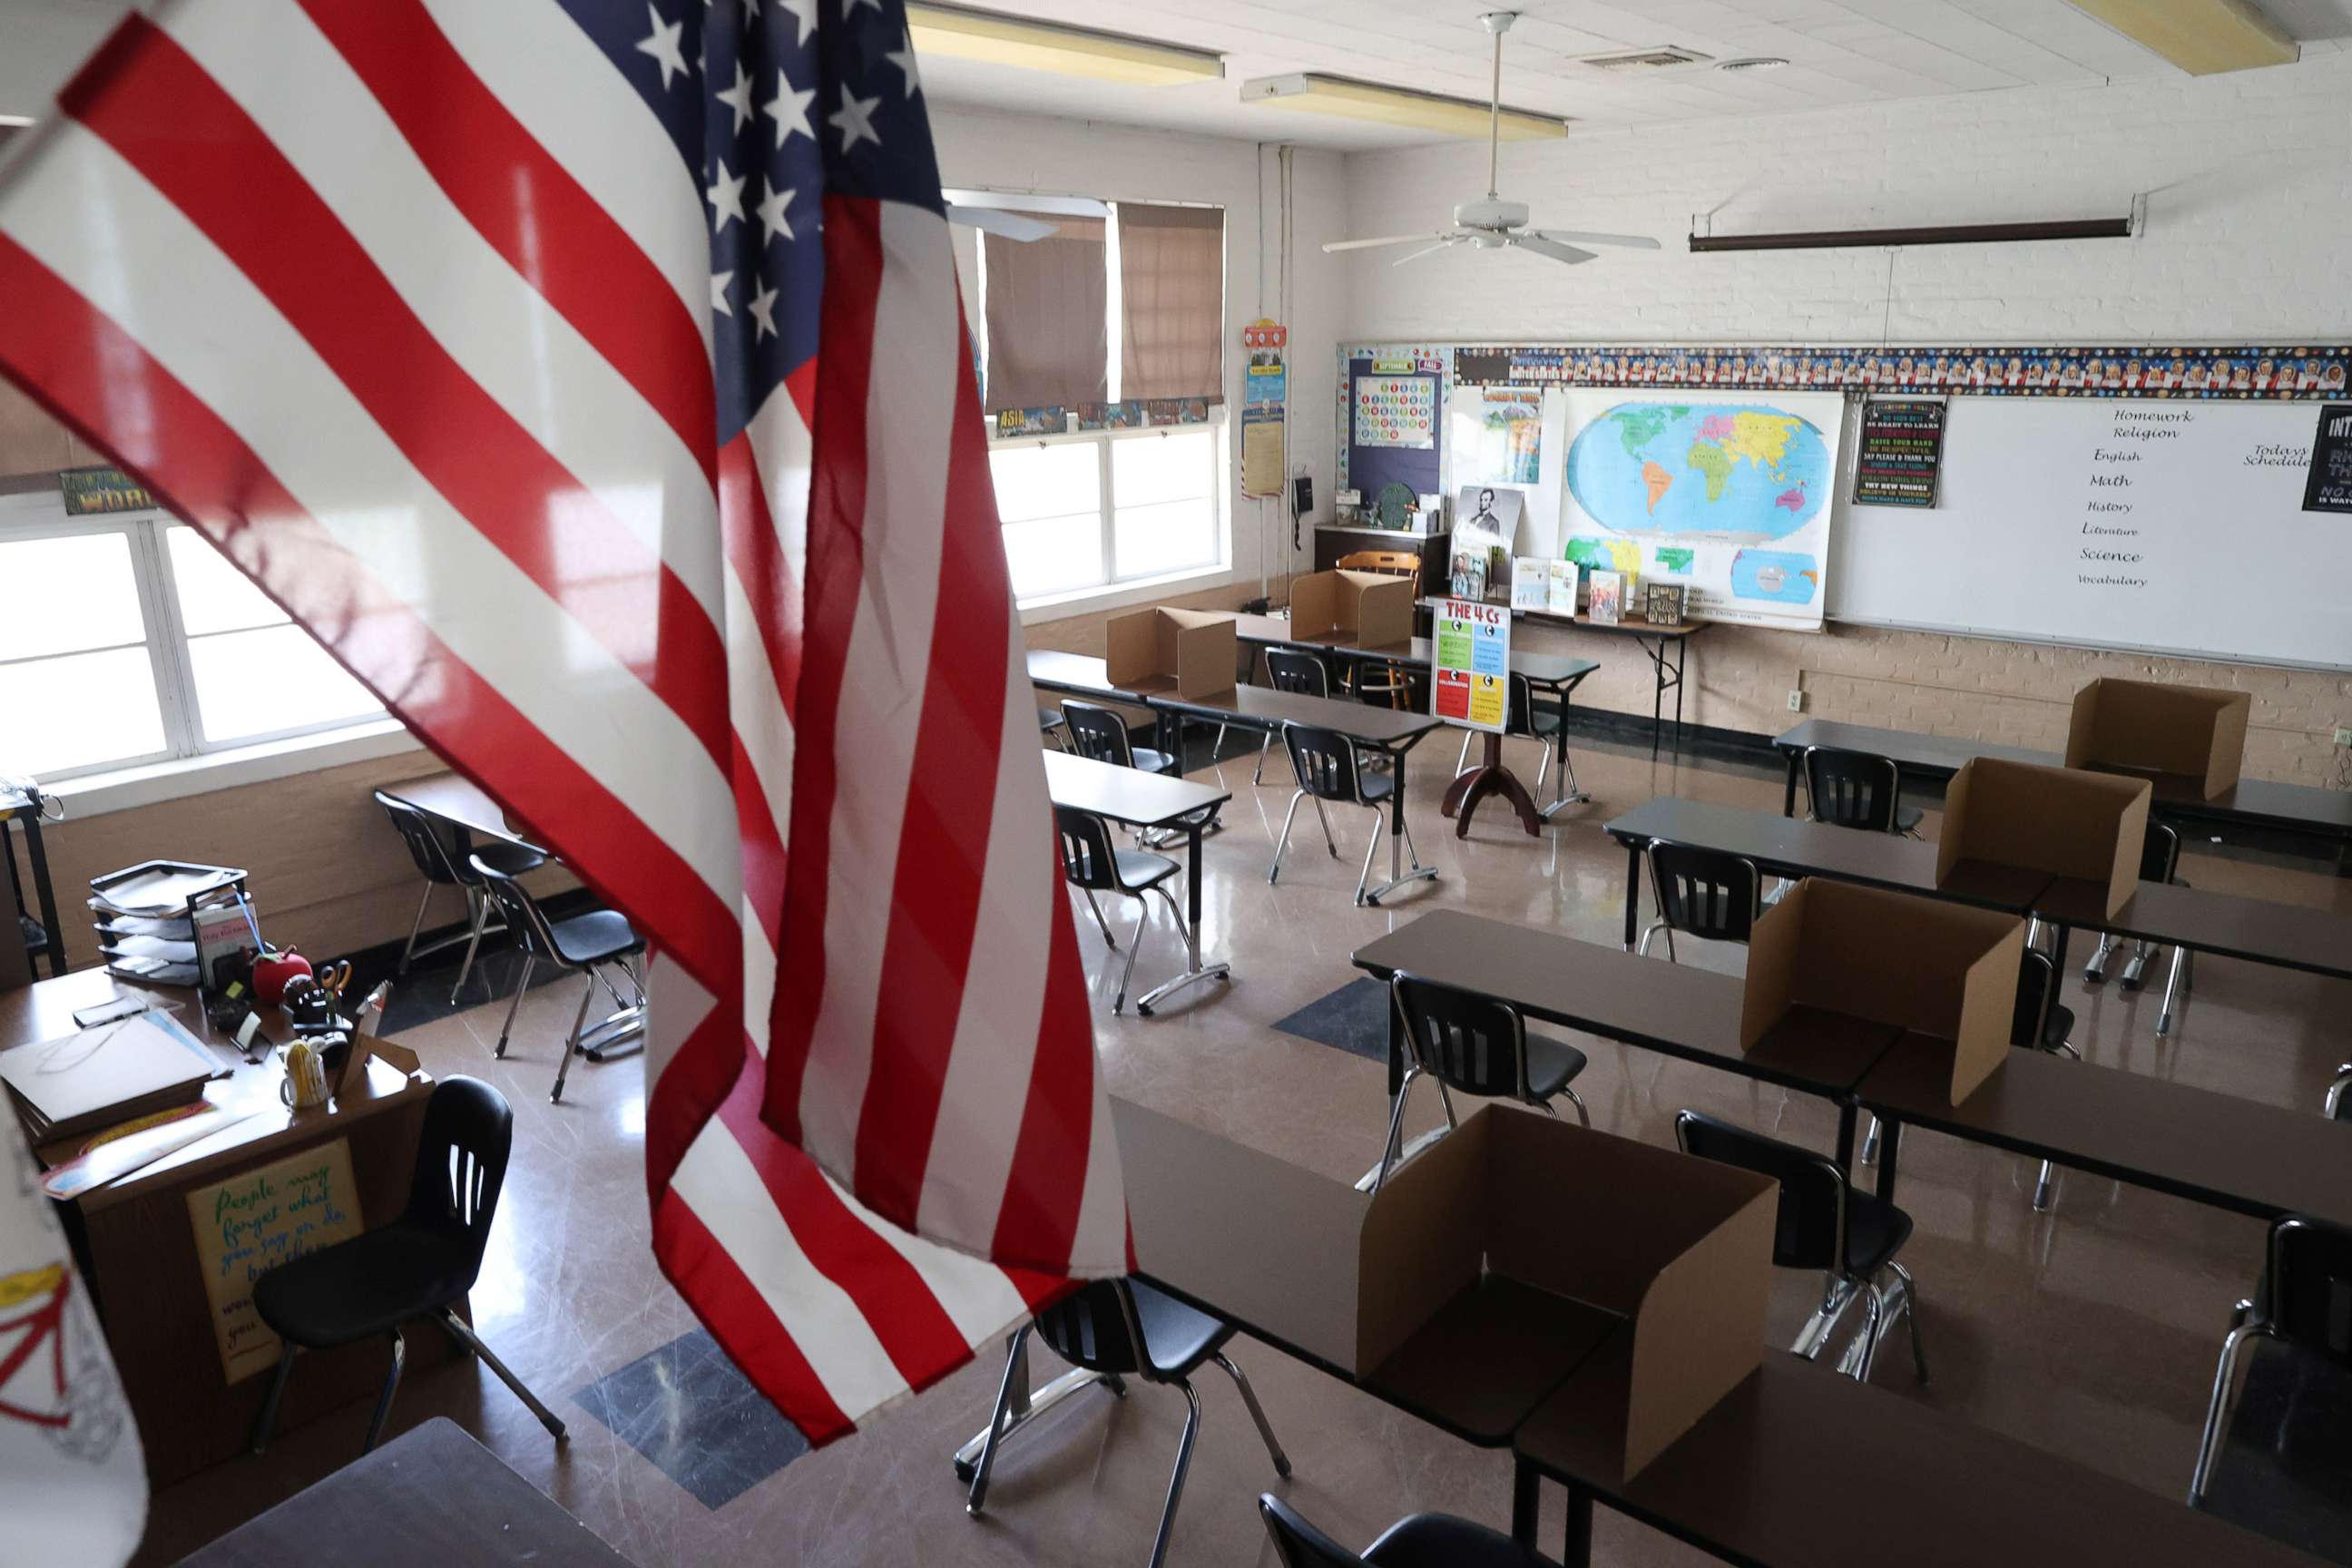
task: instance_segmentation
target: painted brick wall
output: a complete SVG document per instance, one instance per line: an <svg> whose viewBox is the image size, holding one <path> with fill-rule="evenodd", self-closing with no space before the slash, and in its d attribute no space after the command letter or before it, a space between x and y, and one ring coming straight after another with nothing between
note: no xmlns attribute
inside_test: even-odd
<svg viewBox="0 0 2352 1568"><path fill-rule="evenodd" d="M1528 203L1538 224L1656 235L1663 253L1616 252L1574 269L1523 257L1443 253L1402 268L1360 258L1349 276L1349 337L1583 342L1944 342L2345 341L2352 321L2352 54L2326 53L2293 67L2194 80L1978 93L1918 103L1574 133L1566 142L1504 147L1502 194ZM2246 768L2252 775L2326 784L2337 767L2331 730L2352 721L2352 678L1848 626L1817 637L1718 626L1693 644L1686 719L1767 733L1790 723L1785 693L1801 686L1812 715L2048 746L2062 741L2067 697L2099 673L2243 688L2256 697ZM2129 242L1692 256L1679 243L1695 226L1719 233L2121 215L2136 193L2147 194L2147 230ZM1444 226L1453 203L1483 190L1483 148L1448 144L1347 159L1351 232L1389 233ZM1603 661L1578 700L1645 715L1652 706L1649 664L1624 640L1536 632Z"/></svg>

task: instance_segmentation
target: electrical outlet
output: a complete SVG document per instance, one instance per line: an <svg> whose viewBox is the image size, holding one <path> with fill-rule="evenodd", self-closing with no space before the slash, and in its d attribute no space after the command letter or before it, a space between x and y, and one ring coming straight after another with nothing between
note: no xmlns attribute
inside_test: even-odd
<svg viewBox="0 0 2352 1568"><path fill-rule="evenodd" d="M2352 748L2352 727L2338 726L2334 730L2333 743L2336 748Z"/></svg>
<svg viewBox="0 0 2352 1568"><path fill-rule="evenodd" d="M1804 706L1804 695L1801 689L1790 689L1787 695L1787 707L1790 712L1802 712Z"/></svg>

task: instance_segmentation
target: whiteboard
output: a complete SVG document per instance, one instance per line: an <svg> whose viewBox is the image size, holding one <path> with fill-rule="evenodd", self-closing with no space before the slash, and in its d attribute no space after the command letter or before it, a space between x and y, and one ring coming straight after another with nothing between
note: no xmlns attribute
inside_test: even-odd
<svg viewBox="0 0 2352 1568"><path fill-rule="evenodd" d="M2300 510L2320 405L1968 396L1950 399L1937 506L1932 510L1852 506L1851 458L1842 478L1830 548L1829 612L1832 619L2011 639L2054 642L2267 664L2352 668L2352 518Z"/></svg>

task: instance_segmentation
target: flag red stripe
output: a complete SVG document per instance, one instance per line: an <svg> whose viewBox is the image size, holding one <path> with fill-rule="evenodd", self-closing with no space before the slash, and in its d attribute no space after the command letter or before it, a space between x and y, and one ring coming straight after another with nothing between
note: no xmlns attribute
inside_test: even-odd
<svg viewBox="0 0 2352 1568"><path fill-rule="evenodd" d="M718 457L718 494L724 548L751 609L765 647L779 698L788 717L795 710L803 643L800 595L776 532L747 428L723 447Z"/></svg>
<svg viewBox="0 0 2352 1568"><path fill-rule="evenodd" d="M587 882L623 908L708 987L740 984L736 916L679 858L503 696L449 650L424 620L387 593L282 486L241 438L121 329L13 239L0 234L0 297L11 301L11 373L31 395L148 485L177 514L202 529L305 626L335 635L329 650L404 721L502 803L513 803Z"/></svg>
<svg viewBox="0 0 2352 1568"><path fill-rule="evenodd" d="M715 390L698 324L675 289L641 248L483 83L418 0L372 0L365 5L297 1L367 85L444 192L499 253L567 319L664 419L714 479Z"/></svg>
<svg viewBox="0 0 2352 1568"><path fill-rule="evenodd" d="M860 1198L877 1212L909 1228L915 1225L950 1058L954 1054L993 823L1007 695L1010 605L1003 552L986 489L974 489L958 442L951 441L937 604L908 794L877 997L870 1083L885 1089L866 1095L856 1139ZM960 363L968 352L960 330L954 342ZM978 419L977 408L959 405L956 417Z"/></svg>
<svg viewBox="0 0 2352 1568"><path fill-rule="evenodd" d="M59 102L155 185L271 300L430 484L668 705L722 767L726 752L726 660L719 632L675 574L451 359L359 244L240 106L166 34L134 15L106 46L110 68L76 79ZM89 87L95 75L107 79L103 92Z"/></svg>
<svg viewBox="0 0 2352 1568"><path fill-rule="evenodd" d="M884 265L877 209L873 202L827 195L823 205L825 283L823 303L825 342L819 363L809 513L800 697L795 711L795 766L788 838L795 861L786 891L784 931L769 1045L763 1118L787 1141L800 1137L799 1096L824 989L824 926L835 796L839 692L863 583L862 533L866 496L867 414L875 317Z"/></svg>
<svg viewBox="0 0 2352 1568"><path fill-rule="evenodd" d="M855 1431L854 1423L825 1389L807 1358L737 1264L689 1207L672 1193L656 1191L652 1229L655 1255L665 1274L686 1298L727 1354L767 1396L787 1413L812 1446L820 1446Z"/></svg>
<svg viewBox="0 0 2352 1568"><path fill-rule="evenodd" d="M847 1208L805 1152L776 1137L759 1119L761 1087L748 1076L721 1110L719 1118L734 1133L810 1264L848 1294L902 1376L917 1390L967 1357L970 1348L914 1266Z"/></svg>

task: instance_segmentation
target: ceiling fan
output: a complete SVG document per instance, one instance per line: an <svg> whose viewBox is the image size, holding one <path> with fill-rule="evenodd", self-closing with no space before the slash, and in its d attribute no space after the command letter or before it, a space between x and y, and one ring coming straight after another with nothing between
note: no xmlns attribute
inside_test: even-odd
<svg viewBox="0 0 2352 1568"><path fill-rule="evenodd" d="M1596 258L1595 252L1580 247L1597 245L1657 250L1660 244L1652 237L1593 232L1526 228L1529 215L1526 204L1500 199L1496 190L1502 38L1517 16L1514 11L1485 13L1479 20L1494 38L1494 64L1491 99L1488 189L1484 198L1454 206L1454 227L1446 231L1337 241L1321 247L1327 254L1417 243L1421 247L1392 263L1397 266L1449 247L1466 244L1480 250L1515 247L1571 266Z"/></svg>
<svg viewBox="0 0 2352 1568"><path fill-rule="evenodd" d="M1056 233L1057 225L1029 215L1039 214L1101 218L1108 216L1108 208L1106 203L1089 198L1016 195L971 189L949 188L943 191L948 221L1025 244Z"/></svg>

